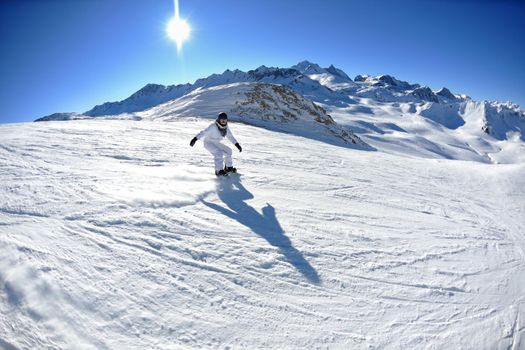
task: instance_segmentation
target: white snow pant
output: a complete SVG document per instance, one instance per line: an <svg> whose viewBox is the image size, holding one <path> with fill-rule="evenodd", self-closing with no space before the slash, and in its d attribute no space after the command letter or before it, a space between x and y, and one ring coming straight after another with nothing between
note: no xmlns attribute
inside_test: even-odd
<svg viewBox="0 0 525 350"><path fill-rule="evenodd" d="M232 156L232 149L222 143L204 142L204 147L214 156L215 170L218 171L224 169L224 165L230 167L233 165Z"/></svg>

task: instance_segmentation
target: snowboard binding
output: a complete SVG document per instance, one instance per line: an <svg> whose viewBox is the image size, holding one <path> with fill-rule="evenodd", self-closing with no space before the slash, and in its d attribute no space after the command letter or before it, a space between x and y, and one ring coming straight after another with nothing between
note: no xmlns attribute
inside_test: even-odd
<svg viewBox="0 0 525 350"><path fill-rule="evenodd" d="M225 168L214 172L217 177L225 176L227 176L230 174L235 174L237 173L237 169L231 166L225 166Z"/></svg>

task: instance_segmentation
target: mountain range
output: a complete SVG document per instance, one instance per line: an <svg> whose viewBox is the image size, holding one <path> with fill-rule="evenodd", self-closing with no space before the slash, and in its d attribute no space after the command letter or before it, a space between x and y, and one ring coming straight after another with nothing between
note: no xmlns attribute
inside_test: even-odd
<svg viewBox="0 0 525 350"><path fill-rule="evenodd" d="M453 93L446 86L435 92L429 87L400 80L390 75L371 76L367 75L358 75L352 79L342 70L330 65L327 69L307 60L287 68L261 66L251 71L230 70L198 80L191 84L168 85L149 84L122 101L102 103L83 113L56 113L36 120L41 121L100 118L146 120L168 120L191 117L213 118L221 111L227 111L234 120L275 130L289 132L334 143L341 143L370 150L376 149L388 152L421 157L471 160L491 163L509 163L525 161L525 132L525 113L516 104L491 101L476 101L464 94Z"/></svg>

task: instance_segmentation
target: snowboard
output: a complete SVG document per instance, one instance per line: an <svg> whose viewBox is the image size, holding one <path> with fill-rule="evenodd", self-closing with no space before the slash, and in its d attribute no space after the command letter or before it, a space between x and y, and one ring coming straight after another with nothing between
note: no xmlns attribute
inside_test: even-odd
<svg viewBox="0 0 525 350"><path fill-rule="evenodd" d="M241 174L236 171L231 171L233 172L228 172L222 175L217 175L215 176L219 179L221 178L236 177L240 177Z"/></svg>

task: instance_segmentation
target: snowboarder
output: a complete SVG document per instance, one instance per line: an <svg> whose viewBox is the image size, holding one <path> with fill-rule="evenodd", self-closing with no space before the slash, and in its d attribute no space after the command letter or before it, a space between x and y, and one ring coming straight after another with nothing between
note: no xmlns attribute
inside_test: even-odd
<svg viewBox="0 0 525 350"><path fill-rule="evenodd" d="M227 126L228 122L227 114L223 112L218 115L218 116L215 122L197 134L190 142L190 146L193 147L197 140L203 139L204 147L214 156L215 170L215 174L218 176L226 175L231 172L236 172L236 168L233 167L232 154L231 148L221 143L225 136L231 143L235 145L239 152L242 152L242 148L233 135L231 131Z"/></svg>

